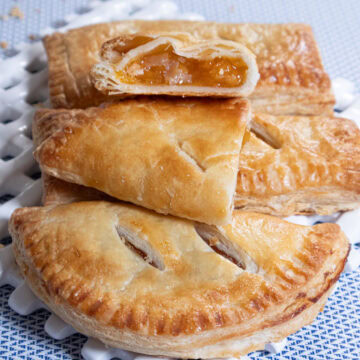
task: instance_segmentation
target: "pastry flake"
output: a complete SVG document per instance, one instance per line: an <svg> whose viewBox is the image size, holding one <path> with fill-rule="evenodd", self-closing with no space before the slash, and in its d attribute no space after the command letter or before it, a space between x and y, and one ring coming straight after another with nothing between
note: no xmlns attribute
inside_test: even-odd
<svg viewBox="0 0 360 360"><path fill-rule="evenodd" d="M66 204L74 202L86 201L105 200L114 202L118 200L112 198L108 195L93 188L87 187L73 183L67 182L57 178L49 175L45 173L42 173L42 182L43 186L42 199L42 203L47 206L51 205Z"/></svg>
<svg viewBox="0 0 360 360"><path fill-rule="evenodd" d="M239 158L243 135L249 119L249 105L247 101L239 99L227 100L162 98L127 100L103 108L93 108L86 110L39 110L35 118L33 131L36 147L34 154L44 172L60 179L100 190L118 199L131 202L154 210L158 212L193 219L211 224L223 224L231 221Z"/></svg>
<svg viewBox="0 0 360 360"><path fill-rule="evenodd" d="M97 201L57 206L17 209L11 218L9 227L13 240L13 248L16 260L23 275L34 292L52 311L85 335L97 338L110 346L147 354L181 358L208 358L239 357L251 351L262 349L267 342L280 340L311 322L322 308L342 270L348 254L349 243L337 224L322 224L309 227L292 224L271 216L236 211L231 225L215 227L159 214L127 204L119 204Z"/></svg>
<svg viewBox="0 0 360 360"><path fill-rule="evenodd" d="M255 56L244 46L233 41L217 40L200 40L186 33L152 35L136 34L120 36L105 43L101 48L102 61L93 67L92 71L95 87L101 91L111 95L131 93L132 94L194 96L224 96L229 97L248 96L253 90L259 77Z"/></svg>
<svg viewBox="0 0 360 360"><path fill-rule="evenodd" d="M254 110L275 114L301 114L306 115L331 114L335 102L331 89L331 82L324 69L316 42L310 27L303 24L233 24L206 22L180 21L153 21L131 20L104 24L98 24L71 30L66 33L56 33L45 37L44 42L49 62L49 86L52 105L58 108L83 108L96 105L122 95L108 96L98 91L91 82L90 73L92 67L100 61L100 49L103 43L119 36L137 33L151 34L172 33L185 33L200 40L212 41L216 40L229 41L241 44L248 48L256 57L260 78L254 91L250 96Z"/></svg>
<svg viewBox="0 0 360 360"><path fill-rule="evenodd" d="M336 117L322 116L313 117L291 116L274 116L259 113L254 115L251 124L251 131L244 136L244 145L241 151L238 178L235 201L235 207L243 210L263 212L281 216L287 216L295 214L311 214L316 213L324 215L356 208L360 206L360 131L354 122L350 120Z"/></svg>

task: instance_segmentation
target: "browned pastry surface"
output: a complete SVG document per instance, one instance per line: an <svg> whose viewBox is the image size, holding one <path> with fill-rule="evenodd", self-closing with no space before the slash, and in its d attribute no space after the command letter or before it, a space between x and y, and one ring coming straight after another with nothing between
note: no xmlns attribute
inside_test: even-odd
<svg viewBox="0 0 360 360"><path fill-rule="evenodd" d="M247 101L239 99L229 100L158 98L150 99L144 98L136 100L126 100L104 108L93 108L86 110L39 110L35 116L34 129L34 136L36 144L35 155L45 173L67 181L95 188L121 200L129 201L165 214L171 214L213 224L230 223L236 185L239 157L242 140L249 117L249 105Z"/></svg>
<svg viewBox="0 0 360 360"><path fill-rule="evenodd" d="M262 348L266 342L279 340L312 321L323 306L346 261L349 245L337 224L322 224L309 227L292 224L274 217L253 213L235 212L232 224L221 227L214 227L158 214L135 206L98 201L74 203L66 205L19 209L12 215L9 226L16 260L30 287L53 311L79 331L89 336L93 336L110 345L142 353L185 358L238 357L250 351Z"/></svg>
<svg viewBox="0 0 360 360"><path fill-rule="evenodd" d="M244 145L241 151L235 205L238 208L249 211L258 211L283 216L314 213L329 214L340 211L353 209L360 206L360 131L354 122L341 118L325 116L314 117L284 116L273 116L265 114L254 114L252 122L252 132L245 137Z"/></svg>
<svg viewBox="0 0 360 360"><path fill-rule="evenodd" d="M134 20L94 25L72 30L64 34L58 33L45 37L44 42L49 61L49 84L51 100L54 107L71 108L82 108L96 105L110 99L97 91L91 83L90 72L93 65L99 61L99 51L102 44L106 41L123 34L132 34L138 32L153 34L168 32L179 32L188 33L200 39L211 40L216 39L229 40L243 44L256 55L260 76L260 80L251 98L254 110L278 114L313 114L332 113L334 98L332 94L330 80L323 67L319 52L310 27L303 24L225 24L206 22L176 21L147 21Z"/></svg>

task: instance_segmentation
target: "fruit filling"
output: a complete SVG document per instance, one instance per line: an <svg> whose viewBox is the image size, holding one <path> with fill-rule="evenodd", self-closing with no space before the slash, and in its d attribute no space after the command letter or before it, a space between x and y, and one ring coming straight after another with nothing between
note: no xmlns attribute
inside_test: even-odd
<svg viewBox="0 0 360 360"><path fill-rule="evenodd" d="M230 88L242 86L246 79L248 68L247 64L241 59L233 57L234 58L217 57L205 59L190 58L176 54L172 45L168 44L163 44L129 62L121 71L116 71L116 75L122 83L161 86L165 85L194 86L209 87Z"/></svg>

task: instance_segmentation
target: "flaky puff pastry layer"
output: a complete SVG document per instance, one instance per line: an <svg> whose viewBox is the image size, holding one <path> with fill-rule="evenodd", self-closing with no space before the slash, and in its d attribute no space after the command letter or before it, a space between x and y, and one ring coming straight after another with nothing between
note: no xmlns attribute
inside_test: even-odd
<svg viewBox="0 0 360 360"><path fill-rule="evenodd" d="M109 196L106 194L93 188L88 187L65 181L44 173L43 172L41 177L42 183L42 204L47 206L50 205L66 204L74 202L104 200L108 201L117 202L118 200Z"/></svg>
<svg viewBox="0 0 360 360"><path fill-rule="evenodd" d="M91 69L95 87L106 94L112 95L128 93L132 94L194 96L211 96L242 97L250 95L254 89L259 78L255 56L244 46L238 43L219 39L213 40L201 40L186 33L169 33L171 34L148 35L140 34L124 35L106 42L101 49L101 61Z"/></svg>
<svg viewBox="0 0 360 360"><path fill-rule="evenodd" d="M337 224L322 224L309 227L292 224L274 217L253 213L235 212L232 224L220 228L158 214L135 206L97 201L47 207L17 209L11 218L9 227L13 240L13 247L17 263L31 288L49 308L80 332L99 339L108 345L146 354L188 358L236 357L261 348L269 341L278 341L311 322L323 306L345 263L349 248L347 240Z"/></svg>
<svg viewBox="0 0 360 360"><path fill-rule="evenodd" d="M57 33L45 37L44 42L49 62L49 86L52 105L57 108L83 108L97 105L110 99L96 89L91 82L90 73L92 66L100 61L100 49L103 43L121 35L139 33L154 34L174 32L186 33L201 40L222 40L236 42L242 44L255 54L260 75L260 79L251 97L253 108L257 111L279 114L303 114L307 115L331 113L334 103L330 80L324 69L316 42L310 27L303 24L233 24L206 22L178 21L149 21L134 20L94 25L68 31L67 33Z"/></svg>
<svg viewBox="0 0 360 360"><path fill-rule="evenodd" d="M97 189L118 199L131 202L162 213L175 215L212 224L230 223L236 185L240 151L245 130L250 117L248 101L239 99L227 100L160 98L144 99L126 100L104 108L93 108L86 110L39 110L35 117L33 130L36 146L34 154L43 172L64 180Z"/></svg>
<svg viewBox="0 0 360 360"><path fill-rule="evenodd" d="M324 116L312 117L288 116L273 116L265 114L254 114L251 124L251 132L245 136L244 145L241 151L235 202L235 207L245 210L263 212L281 216L288 216L294 214L309 214L316 213L324 215L356 208L360 206L360 130L353 121L341 118Z"/></svg>

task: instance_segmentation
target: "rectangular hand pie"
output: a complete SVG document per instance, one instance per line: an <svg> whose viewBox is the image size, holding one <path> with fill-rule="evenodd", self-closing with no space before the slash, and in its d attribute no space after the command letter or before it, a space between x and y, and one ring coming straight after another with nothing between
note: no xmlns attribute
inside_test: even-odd
<svg viewBox="0 0 360 360"><path fill-rule="evenodd" d="M211 224L223 224L231 221L241 145L249 117L249 102L241 99L225 100L169 98L163 99L158 97L154 99L145 98L134 100L127 100L102 108L91 108L87 110L39 110L35 118L34 127L34 136L37 146L34 154L44 172L64 180L100 190L118 199L131 202L154 210L158 212L193 219Z"/></svg>
<svg viewBox="0 0 360 360"><path fill-rule="evenodd" d="M318 49L310 27L302 24L226 24L206 22L178 21L149 21L134 20L94 25L72 30L64 34L58 33L45 37L44 42L49 61L49 86L52 105L57 108L83 108L97 105L117 96L108 96L100 92L93 86L90 76L90 72L93 66L100 61L100 49L103 43L116 37L137 33L153 34L166 33L186 33L199 40L216 41L229 41L245 45L256 57L260 78L254 91L250 97L254 110L276 114L331 114L334 103L330 80L324 69Z"/></svg>
<svg viewBox="0 0 360 360"><path fill-rule="evenodd" d="M251 351L262 349L266 343L280 340L313 321L324 305L343 269L349 249L349 243L337 224L321 224L309 227L292 224L278 218L260 214L235 211L232 224L217 227L159 214L133 205L96 201L74 203L66 205L17 209L11 217L9 229L13 239L13 249L20 271L35 294L57 315L85 335L97 338L110 346L147 354L187 359L240 357Z"/></svg>
<svg viewBox="0 0 360 360"><path fill-rule="evenodd" d="M246 134L240 156L240 161L235 201L235 207L245 210L263 212L281 216L286 216L294 214L329 214L339 211L351 210L360 206L360 131L354 122L347 119L325 116L310 117L294 116L273 116L265 114L254 114L251 124L251 132Z"/></svg>
<svg viewBox="0 0 360 360"><path fill-rule="evenodd" d="M186 33L146 35L141 34L123 35L107 42L101 47L101 62L93 67L92 73L96 89L111 95L122 94L130 94L194 96L224 96L228 97L247 96L253 91L259 77L255 57L244 45L231 41L218 39L210 40L200 40Z"/></svg>

